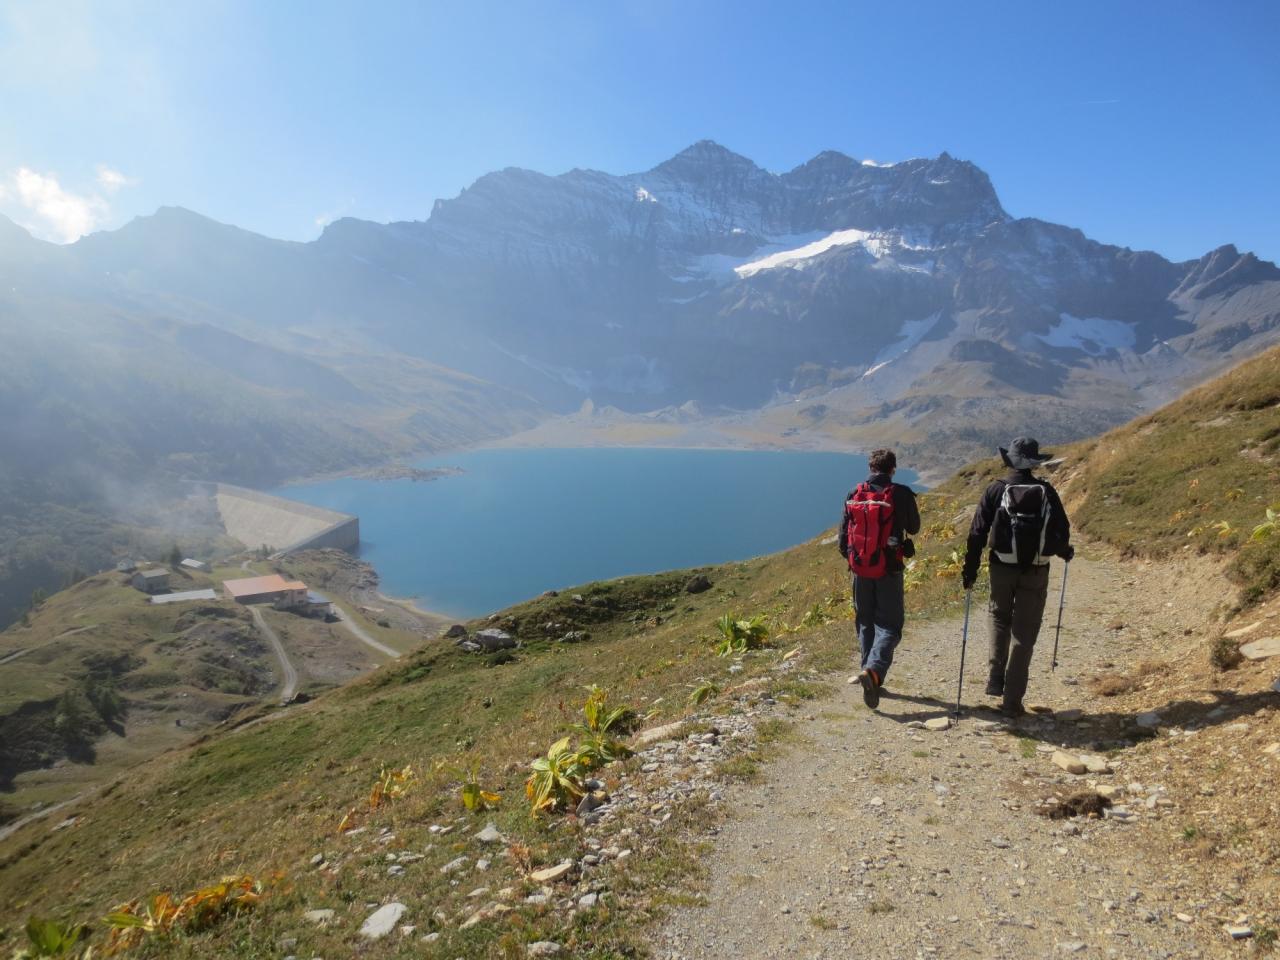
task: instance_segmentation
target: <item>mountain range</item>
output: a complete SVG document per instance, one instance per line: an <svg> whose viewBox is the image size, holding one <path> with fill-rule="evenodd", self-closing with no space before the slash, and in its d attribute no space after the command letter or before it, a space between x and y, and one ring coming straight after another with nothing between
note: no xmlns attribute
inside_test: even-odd
<svg viewBox="0 0 1280 960"><path fill-rule="evenodd" d="M41 241L0 217L0 443L7 452L3 480L70 503L108 476L127 486L141 476L198 477L261 484L505 436L571 411L567 436L596 428L606 442L631 421L716 426L734 442L846 448L889 442L953 465L1018 431L1066 441L1119 423L1280 338L1280 269L1227 245L1186 263L1097 242L1072 227L1008 215L984 171L949 154L882 165L828 151L781 175L708 140L643 173L617 176L583 169L553 177L517 168L491 172L417 222L337 220L310 244L273 240L174 207L61 247Z"/></svg>

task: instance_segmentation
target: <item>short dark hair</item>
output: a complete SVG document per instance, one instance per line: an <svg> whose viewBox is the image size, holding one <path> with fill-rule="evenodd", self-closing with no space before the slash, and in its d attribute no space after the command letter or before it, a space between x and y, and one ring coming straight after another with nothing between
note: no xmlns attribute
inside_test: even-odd
<svg viewBox="0 0 1280 960"><path fill-rule="evenodd" d="M891 450L882 448L872 451L868 459L869 468L876 473L888 473L896 469L896 454Z"/></svg>

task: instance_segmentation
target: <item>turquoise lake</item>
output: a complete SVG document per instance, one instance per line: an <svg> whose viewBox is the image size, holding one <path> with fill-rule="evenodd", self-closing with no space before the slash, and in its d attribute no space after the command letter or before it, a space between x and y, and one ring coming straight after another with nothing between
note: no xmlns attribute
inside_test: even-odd
<svg viewBox="0 0 1280 960"><path fill-rule="evenodd" d="M620 576L743 559L793 546L837 524L844 494L866 476L866 458L847 454L635 448L483 449L421 461L420 467L459 467L465 472L428 482L345 479L282 488L280 495L359 516L362 557L376 566L387 594L414 599L422 607L460 618L482 615L549 590ZM910 483L913 478L904 470L898 479ZM832 548L832 564L841 562Z"/></svg>

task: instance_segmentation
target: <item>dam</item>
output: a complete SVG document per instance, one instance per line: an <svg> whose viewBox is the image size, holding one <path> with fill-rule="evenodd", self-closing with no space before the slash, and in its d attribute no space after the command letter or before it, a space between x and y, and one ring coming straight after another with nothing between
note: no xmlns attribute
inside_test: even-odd
<svg viewBox="0 0 1280 960"><path fill-rule="evenodd" d="M253 550L264 545L273 553L286 554L308 549L335 548L354 553L358 548L360 536L358 517L229 484L213 484L211 492L226 533Z"/></svg>

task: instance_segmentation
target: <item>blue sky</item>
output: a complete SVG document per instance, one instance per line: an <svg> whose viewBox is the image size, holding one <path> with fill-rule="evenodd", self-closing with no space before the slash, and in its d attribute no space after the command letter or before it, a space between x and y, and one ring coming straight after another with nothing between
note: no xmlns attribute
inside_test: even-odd
<svg viewBox="0 0 1280 960"><path fill-rule="evenodd" d="M1098 239L1188 259L1227 241L1280 260L1280 5L1269 0L1207 3L819 3L698 0L588 3L538 2L180 3L6 0L0 4L0 211L51 240L114 227L164 204L177 204L271 236L310 240L330 218L348 215L380 220L426 218L436 197L451 197L488 170L518 165L556 174L580 165L620 173L647 169L700 138L713 138L771 170L783 171L828 148L884 162L948 151L987 170L1009 212L1072 224Z"/></svg>

